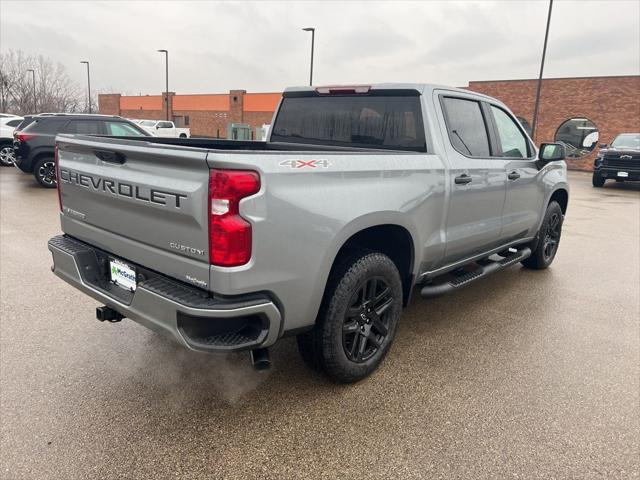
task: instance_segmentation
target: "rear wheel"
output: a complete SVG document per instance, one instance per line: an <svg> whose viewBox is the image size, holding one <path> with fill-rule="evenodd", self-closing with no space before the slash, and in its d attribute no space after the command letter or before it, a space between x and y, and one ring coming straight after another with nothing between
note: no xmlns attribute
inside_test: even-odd
<svg viewBox="0 0 640 480"><path fill-rule="evenodd" d="M42 186L46 188L56 188L57 184L55 166L55 162L53 157L44 157L37 162L34 167L34 175L38 183Z"/></svg>
<svg viewBox="0 0 640 480"><path fill-rule="evenodd" d="M298 336L298 347L306 363L313 368L322 371L334 380L345 383L357 382L375 370L384 358L393 340L402 309L402 286L398 269L391 259L382 253L362 251L350 257L340 265L332 275L314 329Z"/></svg>
<svg viewBox="0 0 640 480"><path fill-rule="evenodd" d="M605 182L605 178L600 175L596 172L593 173L592 181L592 185L595 187L601 187L603 186Z"/></svg>
<svg viewBox="0 0 640 480"><path fill-rule="evenodd" d="M537 244L531 256L521 262L525 267L533 269L546 269L553 261L557 252L560 240L563 220L563 213L561 207L556 201L551 201L548 206L538 235Z"/></svg>
<svg viewBox="0 0 640 480"><path fill-rule="evenodd" d="M9 145L4 145L0 147L0 164L3 166L9 166L13 165L15 158L13 147Z"/></svg>

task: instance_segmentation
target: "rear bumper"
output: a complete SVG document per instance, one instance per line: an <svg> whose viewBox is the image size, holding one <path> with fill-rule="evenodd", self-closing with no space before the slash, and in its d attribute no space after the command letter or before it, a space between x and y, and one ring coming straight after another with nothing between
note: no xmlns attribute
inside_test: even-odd
<svg viewBox="0 0 640 480"><path fill-rule="evenodd" d="M20 170L25 173L32 173L32 168L31 161L27 157L21 150L19 146L17 148L15 143L13 144L14 150L14 155L15 157L14 166Z"/></svg>
<svg viewBox="0 0 640 480"><path fill-rule="evenodd" d="M68 283L105 305L127 317L155 331L170 336L189 349L208 352L222 352L267 347L276 342L281 329L282 317L274 302L266 294L251 294L230 298L218 298L196 288L138 266L138 284L135 292L128 292L110 283L107 278L108 270L108 259L114 257L105 252L67 236L56 236L49 240L48 247L53 256L53 272Z"/></svg>

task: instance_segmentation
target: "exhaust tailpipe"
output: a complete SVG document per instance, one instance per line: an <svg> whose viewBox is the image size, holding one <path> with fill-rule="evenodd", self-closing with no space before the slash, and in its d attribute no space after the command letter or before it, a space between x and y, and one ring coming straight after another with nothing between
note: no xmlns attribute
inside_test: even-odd
<svg viewBox="0 0 640 480"><path fill-rule="evenodd" d="M269 369L271 365L270 357L269 356L269 352L267 348L261 348L259 349L251 350L250 355L252 364L255 369L260 371Z"/></svg>

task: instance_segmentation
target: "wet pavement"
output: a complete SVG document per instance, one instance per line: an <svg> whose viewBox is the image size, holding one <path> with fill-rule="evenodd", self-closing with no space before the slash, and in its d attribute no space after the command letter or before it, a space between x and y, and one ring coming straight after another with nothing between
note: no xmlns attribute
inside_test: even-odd
<svg viewBox="0 0 640 480"><path fill-rule="evenodd" d="M222 358L188 352L131 321L105 325L94 320L95 302L52 275L46 241L59 232L56 192L37 187L32 178L11 168L0 168L0 300L0 479L20 479L311 478L639 478L640 442L640 186L611 184L601 189L592 188L588 174L571 173L571 197L558 256L550 270L535 272L515 266L457 293L426 302L416 295L404 314L394 346L378 372L357 385L337 386L305 368L291 338L272 348L273 367L268 373L252 371L246 354Z"/></svg>

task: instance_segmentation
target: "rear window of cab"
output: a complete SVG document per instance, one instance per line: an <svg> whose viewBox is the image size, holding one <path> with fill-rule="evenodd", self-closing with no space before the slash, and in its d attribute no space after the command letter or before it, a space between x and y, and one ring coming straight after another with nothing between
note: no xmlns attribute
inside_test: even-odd
<svg viewBox="0 0 640 480"><path fill-rule="evenodd" d="M375 95L354 94L350 95L316 95L284 97L274 123L271 141L332 146L337 146L426 152L425 132L419 95L385 95L380 93Z"/></svg>

